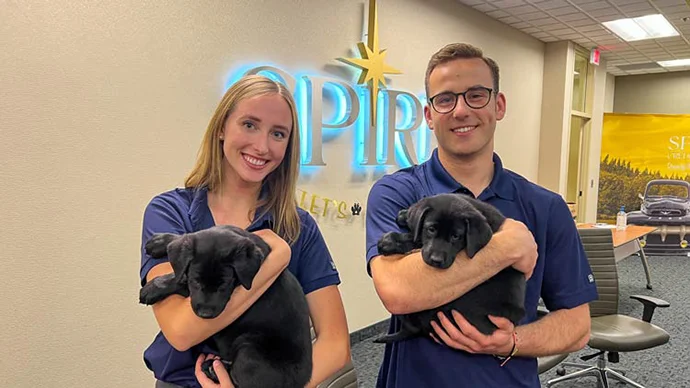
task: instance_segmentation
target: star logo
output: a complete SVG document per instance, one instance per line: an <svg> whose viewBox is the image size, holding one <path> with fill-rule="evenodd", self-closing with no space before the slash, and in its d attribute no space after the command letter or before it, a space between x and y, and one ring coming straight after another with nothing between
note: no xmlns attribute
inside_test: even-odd
<svg viewBox="0 0 690 388"><path fill-rule="evenodd" d="M369 0L368 30L367 45L362 42L357 43L357 47L360 54L361 58L337 58L337 60L360 69L361 73L359 78L356 84L367 84L370 95L370 112L371 122L375 127L377 120L377 98L379 89L379 85L386 87L385 74L403 74L400 70L392 67L385 62L386 56L386 50L380 50L379 46L377 14L376 0Z"/></svg>

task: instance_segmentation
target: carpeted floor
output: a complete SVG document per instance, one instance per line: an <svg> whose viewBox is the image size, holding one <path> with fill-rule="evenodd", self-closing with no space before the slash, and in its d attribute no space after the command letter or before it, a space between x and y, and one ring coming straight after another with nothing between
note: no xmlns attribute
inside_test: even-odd
<svg viewBox="0 0 690 388"><path fill-rule="evenodd" d="M630 299L630 295L639 294L652 296L669 301L672 307L658 309L651 321L669 332L671 339L668 344L650 350L632 353L621 353L619 363L612 366L626 371L626 376L649 388L690 388L690 331L687 327L690 323L690 257L648 257L654 290L647 290L645 278L639 257L633 256L619 263L619 274L621 294L619 313L641 318L643 307L638 301ZM374 387L383 352L383 345L372 343L372 339L382 333L376 332L369 338L363 338L357 343L353 343L352 352L360 388ZM588 387L597 387L596 378L583 378L574 381L564 382L554 386L559 388ZM583 363L577 358L582 355L594 353L591 349L587 348L570 356L566 361ZM540 376L544 388L547 380L557 377L555 368ZM614 382L611 387L623 387L624 385ZM377 328L388 327L377 324ZM595 362L591 360L585 363Z"/></svg>

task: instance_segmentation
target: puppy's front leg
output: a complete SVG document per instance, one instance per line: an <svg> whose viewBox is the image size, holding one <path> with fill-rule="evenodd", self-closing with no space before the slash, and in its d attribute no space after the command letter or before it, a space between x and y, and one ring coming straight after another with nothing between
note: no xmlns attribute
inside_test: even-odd
<svg viewBox="0 0 690 388"><path fill-rule="evenodd" d="M188 298L189 292L187 286L178 283L174 273L164 275L160 276L153 279L143 286L140 290L139 303L147 305L152 305L164 299L173 294L178 294Z"/></svg>
<svg viewBox="0 0 690 388"><path fill-rule="evenodd" d="M411 233L387 232L378 242L377 246L379 253L383 255L400 254L407 253L419 247L414 243L414 239Z"/></svg>

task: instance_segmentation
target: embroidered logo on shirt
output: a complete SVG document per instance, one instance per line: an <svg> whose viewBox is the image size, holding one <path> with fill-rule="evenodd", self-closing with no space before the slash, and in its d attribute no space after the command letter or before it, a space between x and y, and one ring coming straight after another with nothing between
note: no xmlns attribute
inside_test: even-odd
<svg viewBox="0 0 690 388"><path fill-rule="evenodd" d="M593 283L594 282L594 278L592 274L589 274L588 277L589 283Z"/></svg>

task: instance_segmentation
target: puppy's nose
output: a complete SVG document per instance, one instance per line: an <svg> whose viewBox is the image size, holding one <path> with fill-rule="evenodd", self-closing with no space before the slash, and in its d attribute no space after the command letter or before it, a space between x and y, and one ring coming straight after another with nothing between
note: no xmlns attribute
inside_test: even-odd
<svg viewBox="0 0 690 388"><path fill-rule="evenodd" d="M214 318L216 314L215 314L214 310L210 307L200 306L196 306L195 311L196 315L200 317L205 319Z"/></svg>
<svg viewBox="0 0 690 388"><path fill-rule="evenodd" d="M440 253L432 253L429 259L433 266L440 267L444 263L445 259L445 255L444 255Z"/></svg>

